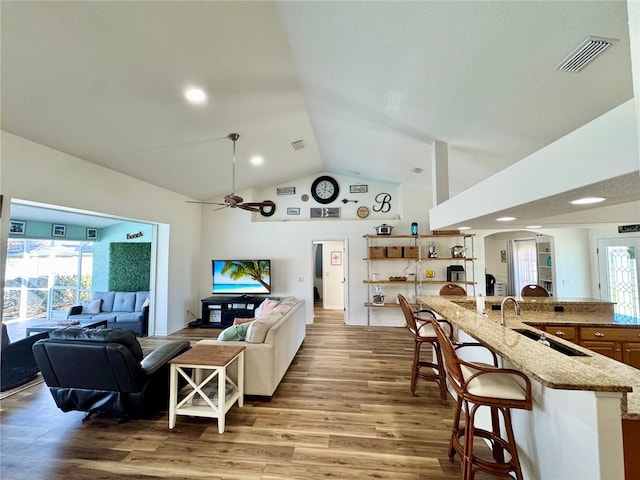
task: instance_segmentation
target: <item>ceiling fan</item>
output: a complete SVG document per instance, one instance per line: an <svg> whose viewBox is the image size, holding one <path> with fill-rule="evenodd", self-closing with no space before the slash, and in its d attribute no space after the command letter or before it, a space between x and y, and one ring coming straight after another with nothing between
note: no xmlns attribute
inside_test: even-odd
<svg viewBox="0 0 640 480"><path fill-rule="evenodd" d="M238 208L253 212L258 212L265 208L269 208L269 212L273 212L275 208L275 202L268 200L260 202L245 202L241 196L235 194L235 178L236 156L236 142L239 137L239 133L232 133L226 136L233 142L232 173L232 193L224 196L224 203L216 202L187 201L187 203L193 203L211 205L219 205L220 207L214 210L214 211L226 208Z"/></svg>

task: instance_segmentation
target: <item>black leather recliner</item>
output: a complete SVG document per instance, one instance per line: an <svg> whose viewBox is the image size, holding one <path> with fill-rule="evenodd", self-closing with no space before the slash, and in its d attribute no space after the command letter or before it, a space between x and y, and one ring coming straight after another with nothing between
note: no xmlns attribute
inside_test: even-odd
<svg viewBox="0 0 640 480"><path fill-rule="evenodd" d="M34 379L39 371L38 365L36 363L32 349L34 343L40 340L48 337L48 332L43 332L14 342L10 342L7 331L6 325L2 323L2 342L0 352L0 391L3 391L18 387Z"/></svg>
<svg viewBox="0 0 640 480"><path fill-rule="evenodd" d="M93 414L101 414L117 417L129 417L134 418L147 417L167 407L168 401L169 360L190 348L189 340L177 340L160 346L145 356L133 331L120 329L90 329L70 327L51 332L49 339L38 341L32 348L45 381L58 407L64 411L78 410Z"/></svg>

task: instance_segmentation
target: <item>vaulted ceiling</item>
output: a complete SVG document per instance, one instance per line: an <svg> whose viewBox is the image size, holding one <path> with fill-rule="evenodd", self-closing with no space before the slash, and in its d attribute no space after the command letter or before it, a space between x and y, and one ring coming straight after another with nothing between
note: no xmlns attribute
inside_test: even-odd
<svg viewBox="0 0 640 480"><path fill-rule="evenodd" d="M231 191L231 144L226 135L238 131L237 189L260 188L325 171L370 179L431 185L431 143L436 139L449 145L450 190L453 195L518 161L633 97L626 2L605 1L425 2L304 2L1 2L1 126L3 130L199 200L217 198ZM589 35L618 39L617 43L580 73L559 72L553 68ZM195 106L186 102L182 92L191 85L201 87L209 95L206 104ZM256 168L248 162L253 155L262 155L265 164ZM294 151L291 142L305 140L305 149Z"/></svg>

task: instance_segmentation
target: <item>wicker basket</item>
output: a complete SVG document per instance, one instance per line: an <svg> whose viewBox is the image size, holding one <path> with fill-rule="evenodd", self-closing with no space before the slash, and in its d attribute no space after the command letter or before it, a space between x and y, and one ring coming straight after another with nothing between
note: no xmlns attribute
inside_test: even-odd
<svg viewBox="0 0 640 480"><path fill-rule="evenodd" d="M385 247L379 246L370 246L369 249L369 258L385 258Z"/></svg>
<svg viewBox="0 0 640 480"><path fill-rule="evenodd" d="M402 258L403 256L403 247L399 246L390 246L386 247L386 254L387 258Z"/></svg>
<svg viewBox="0 0 640 480"><path fill-rule="evenodd" d="M407 246L403 247L403 257L406 258L418 258L419 254L419 247L415 246Z"/></svg>

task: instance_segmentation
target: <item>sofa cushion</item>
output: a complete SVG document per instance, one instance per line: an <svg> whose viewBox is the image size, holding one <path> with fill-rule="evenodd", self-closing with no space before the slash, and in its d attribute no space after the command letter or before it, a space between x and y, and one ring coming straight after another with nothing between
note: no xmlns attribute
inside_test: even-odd
<svg viewBox="0 0 640 480"><path fill-rule="evenodd" d="M224 341L240 341L244 340L250 325L250 323L249 322L238 325L233 325L227 328L220 333L217 340Z"/></svg>
<svg viewBox="0 0 640 480"><path fill-rule="evenodd" d="M102 310L100 310L102 302L102 298L98 298L90 301L82 301L82 314L98 314Z"/></svg>
<svg viewBox="0 0 640 480"><path fill-rule="evenodd" d="M135 303L133 311L137 311L138 312L142 311L142 310L144 306L148 306L149 302L149 292L147 291L137 291L139 292L135 292Z"/></svg>
<svg viewBox="0 0 640 480"><path fill-rule="evenodd" d="M136 292L115 292L113 307L112 312L133 312L135 307L136 296Z"/></svg>
<svg viewBox="0 0 640 480"><path fill-rule="evenodd" d="M92 295L92 300L100 298L102 299L101 312L113 312L113 306L114 302L115 292L94 292Z"/></svg>
<svg viewBox="0 0 640 480"><path fill-rule="evenodd" d="M142 313L138 311L139 312L124 312L122 313L116 312L115 321L118 322L140 322L142 319Z"/></svg>
<svg viewBox="0 0 640 480"><path fill-rule="evenodd" d="M54 340L76 340L88 342L105 343L117 343L126 347L137 361L141 361L143 357L143 352L134 332L122 329L106 329L100 328L96 329L90 328L68 327L50 332L49 337Z"/></svg>
<svg viewBox="0 0 640 480"><path fill-rule="evenodd" d="M268 330L283 316L279 313L274 311L262 316L251 323L245 339L249 343L264 343Z"/></svg>

